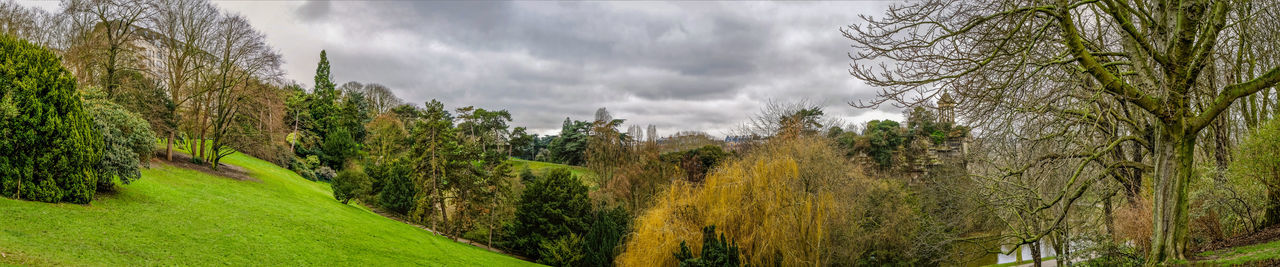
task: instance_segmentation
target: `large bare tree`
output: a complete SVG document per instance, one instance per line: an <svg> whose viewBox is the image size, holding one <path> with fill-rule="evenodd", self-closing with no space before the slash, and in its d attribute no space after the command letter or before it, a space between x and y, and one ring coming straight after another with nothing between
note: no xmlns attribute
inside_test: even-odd
<svg viewBox="0 0 1280 267"><path fill-rule="evenodd" d="M152 60L154 75L162 81L162 87L167 95L170 107L168 117L171 123L176 124L182 108L187 102L203 94L197 79L199 75L208 65L210 55L206 50L212 44L212 35L208 34L214 30L218 21L218 10L206 1L200 0L163 0L151 3L151 8L158 12L149 20L150 27L160 36L152 41L156 49L157 58ZM168 134L166 150L166 158L172 161L173 149L178 130L175 126Z"/></svg>
<svg viewBox="0 0 1280 267"><path fill-rule="evenodd" d="M1056 103L1080 98L1049 97L1057 92L1043 87L1045 79L1083 77L1071 83L1086 86L1092 94L1119 101L1123 107L1111 108L1106 112L1126 111L1148 116L1153 123L1150 143L1153 169L1154 233L1149 263L1157 264L1185 258L1188 226L1188 190L1198 136L1239 99L1251 96L1280 82L1280 67L1274 65L1250 66L1246 72L1237 67L1240 63L1222 54L1251 55L1261 51L1249 48L1247 36L1276 36L1274 26L1252 17L1278 7L1267 3L1253 3L1251 8L1238 8L1251 3L1201 0L1055 0L951 1L927 0L891 7L882 18L865 17L865 22L841 30L854 44L852 75L884 89L876 99L858 106L874 106L885 103L914 106L925 102L942 90L951 90L966 99L1006 99L1010 101L1038 101ZM1230 70L1240 75L1235 81L1224 82L1214 78ZM1120 142L1141 142L1138 136L1113 138ZM1097 110L1081 110L1079 116L1102 116ZM1025 120L1007 116L1016 124Z"/></svg>
<svg viewBox="0 0 1280 267"><path fill-rule="evenodd" d="M85 71L96 74L94 79L104 90L108 97L114 97L121 85L120 73L125 70L138 70L135 42L140 41L139 34L143 30L141 26L153 12L143 1L133 0L66 0L61 4L65 7L64 14L68 14L78 33L78 38L82 44L91 46L85 51L93 53L80 53L81 57L89 57L93 59L80 59L85 62L93 62Z"/></svg>

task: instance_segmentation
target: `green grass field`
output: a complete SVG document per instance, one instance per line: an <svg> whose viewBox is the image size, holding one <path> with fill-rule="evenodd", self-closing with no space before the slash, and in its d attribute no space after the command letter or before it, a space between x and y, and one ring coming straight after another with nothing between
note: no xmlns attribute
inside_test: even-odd
<svg viewBox="0 0 1280 267"><path fill-rule="evenodd" d="M243 167L258 181L241 181L158 163L143 172L142 179L121 189L119 193L98 197L91 205L53 204L0 198L0 265L257 265L280 266L307 265L349 266L423 265L438 266L520 266L533 264L510 257L452 241L406 224L387 219L355 205L343 205L333 199L328 185L304 180L292 172L261 160L238 154L225 159L225 163Z"/></svg>
<svg viewBox="0 0 1280 267"><path fill-rule="evenodd" d="M1201 265L1246 265L1252 262L1267 260L1272 260L1280 258L1280 241L1273 241L1271 242L1252 245L1227 248L1219 250L1202 252L1198 256L1210 258L1209 260L1195 261L1194 264Z"/></svg>
<svg viewBox="0 0 1280 267"><path fill-rule="evenodd" d="M518 173L525 168L530 168L533 173L540 176L545 174L551 170L559 168L566 168L574 175L583 181L584 184L593 189L597 188L595 184L595 172L592 171L584 167L568 165L537 161L532 161L515 158L510 158L510 162L512 163L512 170Z"/></svg>

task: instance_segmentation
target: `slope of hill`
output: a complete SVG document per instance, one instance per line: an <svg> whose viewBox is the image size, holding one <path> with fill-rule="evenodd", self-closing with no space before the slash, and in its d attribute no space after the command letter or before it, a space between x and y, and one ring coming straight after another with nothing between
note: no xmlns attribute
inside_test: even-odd
<svg viewBox="0 0 1280 267"><path fill-rule="evenodd" d="M344 205L334 200L327 184L306 181L292 172L256 158L238 154L223 161L248 171L251 179L239 180L157 162L144 172L141 180L123 187L117 193L99 196L91 205L52 204L0 198L0 264L47 265L256 265L281 266L306 265L423 265L510 266L533 265L514 258L456 242L378 215L356 205Z"/></svg>
<svg viewBox="0 0 1280 267"><path fill-rule="evenodd" d="M529 168L535 175L543 175L553 169L562 168L568 169L571 173L580 179L589 187L595 189L595 173L585 167L538 161L533 161L516 158L510 158L510 162L512 163L512 170L518 173L524 168Z"/></svg>

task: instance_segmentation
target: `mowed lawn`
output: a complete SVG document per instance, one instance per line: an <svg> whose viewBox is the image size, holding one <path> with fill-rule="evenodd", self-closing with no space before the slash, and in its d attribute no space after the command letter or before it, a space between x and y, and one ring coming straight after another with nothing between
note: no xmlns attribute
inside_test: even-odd
<svg viewBox="0 0 1280 267"><path fill-rule="evenodd" d="M333 199L328 185L304 180L292 172L256 158L236 154L223 162L245 168L259 181L241 181L158 163L143 172L142 179L124 187L116 194L98 197L91 205L41 203L0 198L0 265L102 265L113 266L156 265L381 266L421 265L436 266L520 266L533 264L447 239L408 225L382 217L355 205L344 205Z"/></svg>
<svg viewBox="0 0 1280 267"><path fill-rule="evenodd" d="M512 170L516 172L517 174L527 167L536 175L544 175L551 170L561 168L568 169L573 175L577 177L586 185L591 188L596 188L595 181L595 172L583 167L546 162L525 160L517 158L510 158L509 160L512 164Z"/></svg>

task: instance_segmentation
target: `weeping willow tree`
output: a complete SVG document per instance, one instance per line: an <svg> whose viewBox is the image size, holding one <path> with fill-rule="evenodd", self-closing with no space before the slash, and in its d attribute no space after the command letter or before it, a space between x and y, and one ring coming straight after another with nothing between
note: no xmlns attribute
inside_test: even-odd
<svg viewBox="0 0 1280 267"><path fill-rule="evenodd" d="M1153 174L1153 238L1148 263L1157 264L1184 259L1188 244L1188 195L1198 137L1240 99L1263 93L1280 81L1280 65L1264 59L1272 53L1271 45L1250 41L1276 37L1277 29L1267 17L1274 17L1277 5L1244 1L1172 0L1139 1L1117 0L1007 0L982 2L926 0L891 7L881 18L865 17L863 22L841 30L853 43L851 75L883 89L874 100L854 104L865 108L883 104L922 105L944 90L951 90L969 110L970 118L1021 125L1044 117L1033 114L1077 115L1084 118L1110 116L1123 120L1150 119L1150 138L1142 138L1141 131L1122 132L1096 145L1079 146L1058 157L1035 158L1031 160L1100 159L1112 143L1139 143L1150 148L1151 156L1123 164L1152 167L1129 169ZM1003 116L983 117L983 104L994 102L1025 102L1060 103L1082 99L1091 100L1078 106L1116 102L1113 108L1099 109L1028 110L1012 109ZM1030 210L1045 211L1056 205L1070 204L1091 180L1075 171L1067 184L1075 187ZM1072 97L1054 97L1065 91L1051 90L1051 86L1085 86L1086 90L1072 90ZM1083 168L1104 168L1124 161L1077 164ZM1071 79L1050 83L1046 81L1065 77Z"/></svg>

